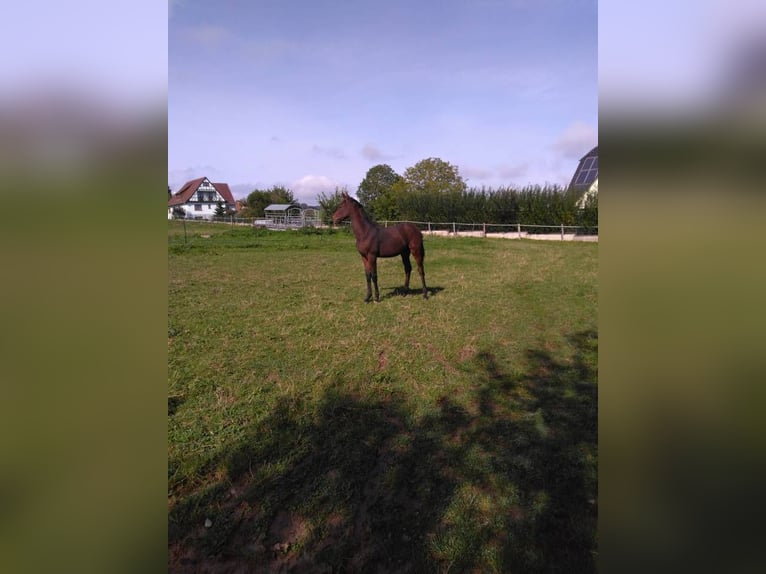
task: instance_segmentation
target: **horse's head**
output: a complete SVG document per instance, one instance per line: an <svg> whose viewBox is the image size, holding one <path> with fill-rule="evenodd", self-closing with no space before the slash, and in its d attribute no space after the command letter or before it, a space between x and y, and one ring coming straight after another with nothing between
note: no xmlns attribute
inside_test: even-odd
<svg viewBox="0 0 766 574"><path fill-rule="evenodd" d="M332 218L333 224L337 224L341 221L351 216L354 204L354 200L350 198L348 194L342 191L342 200L338 207L333 214Z"/></svg>

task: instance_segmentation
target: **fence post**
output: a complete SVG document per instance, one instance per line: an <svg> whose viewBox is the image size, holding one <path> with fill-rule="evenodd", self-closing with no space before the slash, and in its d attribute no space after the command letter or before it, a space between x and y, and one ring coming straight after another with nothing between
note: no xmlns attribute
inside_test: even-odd
<svg viewBox="0 0 766 574"><path fill-rule="evenodd" d="M563 242L564 238L564 226L565 225L561 224L561 239Z"/></svg>
<svg viewBox="0 0 766 574"><path fill-rule="evenodd" d="M483 223L483 237L486 237L486 223Z"/></svg>
<svg viewBox="0 0 766 574"><path fill-rule="evenodd" d="M453 235L456 235L456 229L455 222L452 223L453 231Z"/></svg>
<svg viewBox="0 0 766 574"><path fill-rule="evenodd" d="M428 232L430 236L431 234L431 224L429 220L428 225Z"/></svg>
<svg viewBox="0 0 766 574"><path fill-rule="evenodd" d="M521 228L520 223L517 223L517 228L518 238L521 239Z"/></svg>

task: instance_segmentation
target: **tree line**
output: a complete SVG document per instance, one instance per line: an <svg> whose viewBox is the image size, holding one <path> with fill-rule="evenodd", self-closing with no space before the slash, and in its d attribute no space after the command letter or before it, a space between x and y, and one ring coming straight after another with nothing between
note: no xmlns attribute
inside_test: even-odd
<svg viewBox="0 0 766 574"><path fill-rule="evenodd" d="M376 165L369 170L357 190L357 197L371 217L378 222L403 220L440 223L476 223L540 225L574 225L592 228L598 226L598 211L597 196L590 200L582 207L577 204L584 193L554 185L531 185L520 188L506 187L493 188L487 187L469 188L460 175L457 167L438 158L428 158L407 169L400 176L387 164ZM322 193L318 199L326 224L340 202L343 189L336 189L332 194Z"/></svg>
<svg viewBox="0 0 766 574"><path fill-rule="evenodd" d="M576 225L592 228L598 225L598 212L597 197L590 201L583 207L577 205L583 193L554 185L531 185L520 188L506 187L492 188L488 187L468 188L457 167L439 158L427 158L406 169L402 175L398 174L387 164L376 165L368 171L356 191L356 196L373 219L380 222L402 220L441 223L457 222L468 223L543 225ZM262 218L265 207L272 203L296 203L292 191L282 186L274 186L266 190L255 190L248 195L238 216L248 218ZM344 186L331 193L321 193L317 199L321 209L323 222L329 224L343 192L350 193Z"/></svg>

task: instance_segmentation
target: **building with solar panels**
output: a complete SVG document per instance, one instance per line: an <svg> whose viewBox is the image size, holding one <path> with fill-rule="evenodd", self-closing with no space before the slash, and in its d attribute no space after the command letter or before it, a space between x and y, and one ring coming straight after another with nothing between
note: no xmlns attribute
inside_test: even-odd
<svg viewBox="0 0 766 574"><path fill-rule="evenodd" d="M596 146L580 159L578 166L568 187L577 191L584 192L582 197L578 201L578 207L584 207L588 200L593 197L597 197L598 191L598 146Z"/></svg>

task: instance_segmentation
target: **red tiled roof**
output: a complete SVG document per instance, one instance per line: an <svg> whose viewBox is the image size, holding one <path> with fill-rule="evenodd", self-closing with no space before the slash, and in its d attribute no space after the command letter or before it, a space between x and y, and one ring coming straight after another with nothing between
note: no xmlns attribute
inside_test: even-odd
<svg viewBox="0 0 766 574"><path fill-rule="evenodd" d="M234 205L235 203L232 193L227 183L213 183L214 186L218 192L219 192L226 202L228 204Z"/></svg>
<svg viewBox="0 0 766 574"><path fill-rule="evenodd" d="M174 194L168 202L169 207L186 203L193 193L194 193L205 178L203 177L188 182L182 186L182 187L178 192Z"/></svg>
<svg viewBox="0 0 766 574"><path fill-rule="evenodd" d="M168 207L185 204L197 190L202 182L207 178L202 177L190 181L184 184L179 191L174 194L168 202ZM213 183L213 185L218 192L228 204L234 205L234 199L228 184L226 183Z"/></svg>

